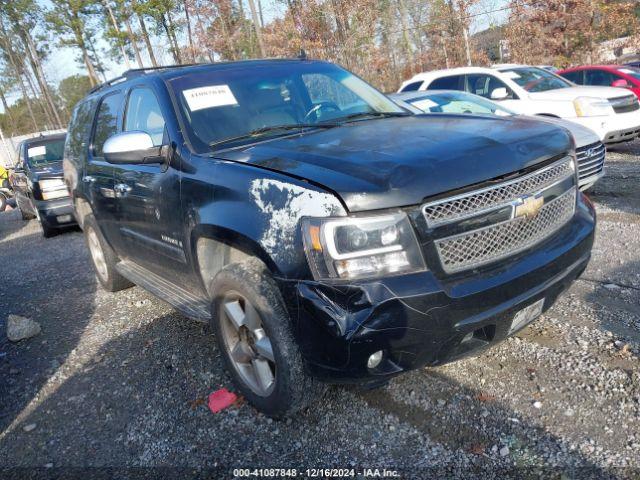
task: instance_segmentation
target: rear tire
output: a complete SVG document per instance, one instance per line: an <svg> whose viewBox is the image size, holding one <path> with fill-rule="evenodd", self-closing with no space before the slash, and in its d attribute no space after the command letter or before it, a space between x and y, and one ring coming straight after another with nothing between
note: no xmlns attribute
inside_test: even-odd
<svg viewBox="0 0 640 480"><path fill-rule="evenodd" d="M22 219L26 221L36 218L33 214L24 212L21 208L19 208L21 215Z"/></svg>
<svg viewBox="0 0 640 480"><path fill-rule="evenodd" d="M4 212L6 209L7 203L7 199L5 195L1 193L0 194L0 212Z"/></svg>
<svg viewBox="0 0 640 480"><path fill-rule="evenodd" d="M211 284L213 294L211 323L225 364L237 387L247 400L258 410L271 417L280 418L293 415L321 397L326 387L309 376L305 370L303 360L291 330L291 322L279 289L264 264L255 258L245 262L227 265L218 273ZM273 384L268 383L272 378Z"/></svg>
<svg viewBox="0 0 640 480"><path fill-rule="evenodd" d="M87 215L84 220L84 232L85 238L90 254L93 266L99 281L105 290L115 292L135 285L120 274L115 267L118 261L116 254L108 244L102 235L97 223L92 215Z"/></svg>
<svg viewBox="0 0 640 480"><path fill-rule="evenodd" d="M23 208L19 200L19 198L16 194L15 200L16 198L16 205L18 208L21 214L22 220L30 220L36 218L36 215L33 214L26 211Z"/></svg>

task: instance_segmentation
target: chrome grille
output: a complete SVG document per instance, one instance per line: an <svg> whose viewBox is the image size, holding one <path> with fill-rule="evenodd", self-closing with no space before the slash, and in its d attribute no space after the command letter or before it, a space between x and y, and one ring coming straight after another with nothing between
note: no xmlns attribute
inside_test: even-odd
<svg viewBox="0 0 640 480"><path fill-rule="evenodd" d="M605 160L606 150L604 144L599 142L576 149L576 153L578 166L578 172L579 180L581 181L599 173L603 170Z"/></svg>
<svg viewBox="0 0 640 480"><path fill-rule="evenodd" d="M445 273L453 273L463 270L478 267L523 251L548 237L569 221L575 212L576 196L576 187L572 188L544 205L534 217L519 217L497 224L435 241L436 247Z"/></svg>
<svg viewBox="0 0 640 480"><path fill-rule="evenodd" d="M627 96L608 99L613 108L615 112L619 114L624 113L635 111L640 109L640 104L637 97L634 95Z"/></svg>
<svg viewBox="0 0 640 480"><path fill-rule="evenodd" d="M571 157L567 157L549 166L511 181L505 182L498 185L429 203L423 206L423 213L430 228L441 225L454 222L504 205L525 195L534 194L574 174Z"/></svg>

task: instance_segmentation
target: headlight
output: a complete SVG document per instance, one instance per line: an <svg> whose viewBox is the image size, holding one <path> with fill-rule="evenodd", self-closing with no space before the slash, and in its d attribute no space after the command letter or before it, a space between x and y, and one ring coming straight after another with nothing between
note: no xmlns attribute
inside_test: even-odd
<svg viewBox="0 0 640 480"><path fill-rule="evenodd" d="M412 227L405 213L392 213L392 214L364 217L316 218L306 218L302 220L303 237L305 250L315 279L341 279L348 280L378 277L420 271L426 268Z"/></svg>
<svg viewBox="0 0 640 480"><path fill-rule="evenodd" d="M608 100L595 97L577 97L573 102L577 117L605 116L613 114L613 110Z"/></svg>
<svg viewBox="0 0 640 480"><path fill-rule="evenodd" d="M38 182L41 190L43 200L47 200L64 197L68 196L66 185L62 179L43 179Z"/></svg>

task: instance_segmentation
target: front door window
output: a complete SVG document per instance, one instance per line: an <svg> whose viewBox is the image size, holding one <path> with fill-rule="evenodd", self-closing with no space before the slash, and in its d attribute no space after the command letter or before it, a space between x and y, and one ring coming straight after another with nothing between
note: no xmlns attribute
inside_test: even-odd
<svg viewBox="0 0 640 480"><path fill-rule="evenodd" d="M148 88L136 88L131 93L128 100L124 126L124 131L141 131L147 133L151 136L154 146L159 146L163 144L165 129L165 121L158 101L153 91Z"/></svg>

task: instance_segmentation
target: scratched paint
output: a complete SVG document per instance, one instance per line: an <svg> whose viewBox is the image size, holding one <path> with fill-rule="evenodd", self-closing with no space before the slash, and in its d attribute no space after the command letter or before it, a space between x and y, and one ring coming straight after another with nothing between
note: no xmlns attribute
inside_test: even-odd
<svg viewBox="0 0 640 480"><path fill-rule="evenodd" d="M296 247L293 241L282 241L291 238L295 233L301 218L307 216L315 217L344 216L346 212L338 200L333 195L273 179L262 178L253 180L249 191L258 208L268 216L268 225L265 229L260 239L260 243L265 250L275 257L288 253Z"/></svg>

